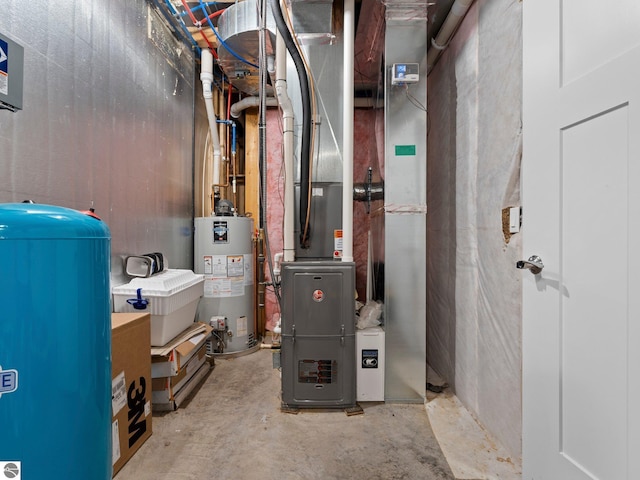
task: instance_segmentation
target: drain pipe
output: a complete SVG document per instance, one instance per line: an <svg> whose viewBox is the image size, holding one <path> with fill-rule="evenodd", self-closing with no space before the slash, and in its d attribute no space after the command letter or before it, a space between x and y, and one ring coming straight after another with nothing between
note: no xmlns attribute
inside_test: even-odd
<svg viewBox="0 0 640 480"><path fill-rule="evenodd" d="M213 57L211 53L208 49L202 49L201 56L201 72L200 77L203 87L203 95L205 102L210 131L211 139L213 150L213 183L215 191L213 196L219 196L220 173L221 153L220 143L213 103L212 83L213 81Z"/></svg>
<svg viewBox="0 0 640 480"><path fill-rule="evenodd" d="M343 111L343 193L342 197L343 203L342 207L343 213L342 225L343 229L343 247L342 262L353 262L353 150L354 122L354 40L355 22L354 17L355 9L354 0L344 0L344 29L343 90L344 94Z"/></svg>
<svg viewBox="0 0 640 480"><path fill-rule="evenodd" d="M453 5L442 26L435 37L431 41L431 48L428 49L427 56L427 75L429 74L443 52L447 47L449 43L471 6L474 0L455 0Z"/></svg>
<svg viewBox="0 0 640 480"><path fill-rule="evenodd" d="M249 108L256 107L260 106L260 97L256 96L249 96L235 103L231 106L230 113L231 117L235 118L239 118L243 111ZM266 97L266 105L269 107L274 107L278 106L278 100L274 97Z"/></svg>
<svg viewBox="0 0 640 480"><path fill-rule="evenodd" d="M294 109L287 91L286 73L287 49L282 35L278 33L276 41L276 70L275 89L278 101L283 111L283 145L285 180L284 203L284 227L283 250L285 262L292 262L295 258L295 246L294 223L295 214L294 175Z"/></svg>

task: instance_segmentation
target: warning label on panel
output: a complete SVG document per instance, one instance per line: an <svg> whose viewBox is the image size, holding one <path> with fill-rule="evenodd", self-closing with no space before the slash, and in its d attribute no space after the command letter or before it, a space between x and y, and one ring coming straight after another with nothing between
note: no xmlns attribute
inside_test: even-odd
<svg viewBox="0 0 640 480"><path fill-rule="evenodd" d="M342 252L343 248L343 231L341 230L334 230L334 250L338 252Z"/></svg>
<svg viewBox="0 0 640 480"><path fill-rule="evenodd" d="M227 256L227 273L229 277L242 277L244 274L244 259L243 255L237 255L233 256Z"/></svg>
<svg viewBox="0 0 640 480"><path fill-rule="evenodd" d="M8 96L8 57L9 53L8 48L8 43L0 38L0 93Z"/></svg>
<svg viewBox="0 0 640 480"><path fill-rule="evenodd" d="M203 262L204 274L209 275L220 277L227 277L227 263L225 255L204 255L203 258Z"/></svg>
<svg viewBox="0 0 640 480"><path fill-rule="evenodd" d="M242 277L228 277L224 278L210 277L205 277L204 286L204 297L212 298L241 296L244 295L244 282Z"/></svg>

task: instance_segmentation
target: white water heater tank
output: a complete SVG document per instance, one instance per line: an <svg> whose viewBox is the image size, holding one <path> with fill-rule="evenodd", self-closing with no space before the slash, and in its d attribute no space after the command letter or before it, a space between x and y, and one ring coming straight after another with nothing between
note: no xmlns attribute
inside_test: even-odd
<svg viewBox="0 0 640 480"><path fill-rule="evenodd" d="M197 320L207 324L223 316L227 319L224 331L217 330L215 335L223 340L223 353L232 353L242 351L255 346L257 342L254 321L254 285L253 220L248 217L225 216L195 217L194 268L195 272L204 275L204 293L197 310Z"/></svg>

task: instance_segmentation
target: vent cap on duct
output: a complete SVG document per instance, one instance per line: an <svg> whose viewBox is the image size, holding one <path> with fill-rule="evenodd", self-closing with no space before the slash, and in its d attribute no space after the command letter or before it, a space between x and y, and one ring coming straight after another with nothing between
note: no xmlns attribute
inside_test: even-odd
<svg viewBox="0 0 640 480"><path fill-rule="evenodd" d="M224 46L226 45L238 56L254 65L259 65L260 26L259 9L256 0L246 0L229 6L219 18L218 23L218 32L223 42L218 48L218 63L235 88L243 92L253 95L259 94L260 85L258 68L247 63L237 58ZM274 55L275 35L275 22L269 8L267 10L266 56Z"/></svg>
<svg viewBox="0 0 640 480"><path fill-rule="evenodd" d="M333 0L289 0L291 7L292 22L294 31L298 40L302 44L332 44L335 38L333 31Z"/></svg>
<svg viewBox="0 0 640 480"><path fill-rule="evenodd" d="M386 20L427 20L427 7L435 2L424 0L382 0L386 8Z"/></svg>

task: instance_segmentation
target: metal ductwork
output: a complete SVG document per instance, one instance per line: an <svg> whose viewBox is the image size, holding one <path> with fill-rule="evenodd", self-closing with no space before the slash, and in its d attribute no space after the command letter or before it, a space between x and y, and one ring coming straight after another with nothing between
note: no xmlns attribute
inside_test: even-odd
<svg viewBox="0 0 640 480"><path fill-rule="evenodd" d="M430 2L423 0L382 0L386 8L386 15L387 19L400 20L427 20L427 8Z"/></svg>
<svg viewBox="0 0 640 480"><path fill-rule="evenodd" d="M220 17L218 23L218 31L222 41L218 49L219 65L236 88L241 91L251 95L258 95L260 89L259 68L259 28L260 22L258 5L256 0L246 0L229 6ZM267 15L266 56L273 56L275 49L275 23L269 11Z"/></svg>
<svg viewBox="0 0 640 480"><path fill-rule="evenodd" d="M427 39L426 2L387 1L385 43L385 165L384 188L384 283L386 354L385 401L390 401L423 403L425 394L426 364L426 304L422 299L426 288L426 207L427 119L426 108L427 84L426 75ZM393 84L392 79L393 64L416 63L419 76L413 83Z"/></svg>
<svg viewBox="0 0 640 480"><path fill-rule="evenodd" d="M333 33L333 0L289 0L293 27L299 42L302 44L323 44L332 43L335 37Z"/></svg>

